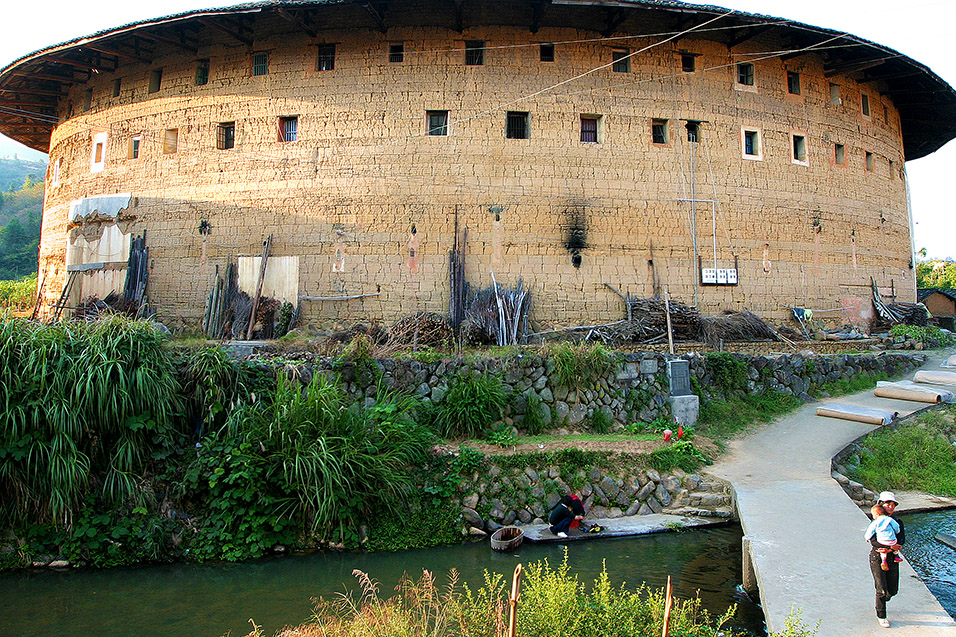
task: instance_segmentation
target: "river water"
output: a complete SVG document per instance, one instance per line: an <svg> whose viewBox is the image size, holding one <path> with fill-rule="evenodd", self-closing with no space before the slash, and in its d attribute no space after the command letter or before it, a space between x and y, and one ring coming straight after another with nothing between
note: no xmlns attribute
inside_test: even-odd
<svg viewBox="0 0 956 637"><path fill-rule="evenodd" d="M493 553L486 542L392 553L326 553L249 561L238 564L180 564L104 570L28 571L0 575L0 635L196 636L243 635L249 631L251 618L269 635L286 625L301 623L310 617L312 598L330 597L357 586L351 570L364 570L380 583L381 593L389 595L404 571L418 578L423 568L434 572L442 585L449 570L455 568L474 589L481 585L485 569L509 576L518 562L525 564L547 558L553 567L561 563L565 546L527 544L514 554ZM717 615L736 602L739 610L733 625L754 635L765 635L761 609L737 592L741 577L741 531L738 525L629 538L584 540L567 545L569 565L582 581L591 584L605 563L612 582L636 588L642 581L653 587L663 587L670 574L677 596L685 598L699 594L705 607ZM904 554L950 614L956 617L956 551L932 539L939 531L956 535L956 510L906 515L907 542Z"/></svg>
<svg viewBox="0 0 956 637"><path fill-rule="evenodd" d="M487 542L392 553L325 553L250 561L238 564L182 564L102 570L34 571L0 575L0 635L97 635L162 636L247 634L251 618L269 635L286 625L301 623L310 616L312 598L328 597L357 586L351 570L361 569L380 582L382 594L390 594L404 571L418 578L423 567L435 573L442 585L450 568L457 568L463 580L475 588L482 584L484 569L511 576L515 566L546 558L553 567L559 565L564 555L563 545L526 543L516 555L491 552ZM677 596L687 598L699 593L705 607L718 615L734 602L740 605L735 625L757 635L763 634L763 617L760 608L739 595L736 588L741 580L741 530L736 524L717 528L627 538L581 541L567 544L569 566L589 586L606 563L611 582L636 588L642 581L661 588L670 574Z"/></svg>

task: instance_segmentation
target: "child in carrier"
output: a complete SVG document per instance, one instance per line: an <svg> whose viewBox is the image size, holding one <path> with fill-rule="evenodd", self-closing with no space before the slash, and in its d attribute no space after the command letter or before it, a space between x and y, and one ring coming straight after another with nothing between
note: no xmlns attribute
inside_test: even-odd
<svg viewBox="0 0 956 637"><path fill-rule="evenodd" d="M875 535L878 542L888 549L897 544L897 534L900 530L899 523L887 514L884 508L879 505L874 505L871 509L873 520L866 529L865 536L865 540L868 541ZM881 567L882 571L888 571L889 567L887 561L889 553L893 554L895 563L903 561L898 551L880 551L882 560Z"/></svg>

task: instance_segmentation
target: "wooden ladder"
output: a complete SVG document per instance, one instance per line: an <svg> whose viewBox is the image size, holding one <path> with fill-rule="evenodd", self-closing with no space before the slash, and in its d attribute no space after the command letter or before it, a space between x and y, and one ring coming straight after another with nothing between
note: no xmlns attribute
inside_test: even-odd
<svg viewBox="0 0 956 637"><path fill-rule="evenodd" d="M74 285L79 272L74 270L69 272L68 280L58 300L53 309L54 311L51 323L59 320Z"/></svg>

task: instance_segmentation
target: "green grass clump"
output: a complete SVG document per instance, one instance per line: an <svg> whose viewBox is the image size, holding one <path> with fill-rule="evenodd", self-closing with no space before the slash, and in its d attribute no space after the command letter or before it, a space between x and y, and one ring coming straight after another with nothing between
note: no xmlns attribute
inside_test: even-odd
<svg viewBox="0 0 956 637"><path fill-rule="evenodd" d="M595 433L600 434L606 434L610 432L613 427L614 423L613 419L609 413L603 409L595 409L590 417L589 422L590 429Z"/></svg>
<svg viewBox="0 0 956 637"><path fill-rule="evenodd" d="M523 425L524 430L531 436L539 435L544 429L544 420L542 414L542 407L543 401L537 394L531 393L527 395L527 401L524 414Z"/></svg>
<svg viewBox="0 0 956 637"><path fill-rule="evenodd" d="M778 392L766 392L761 394L738 396L723 400L708 400L702 401L698 423L696 429L698 434L710 437L719 443L726 441L757 423L766 422L796 409L800 403L798 399L792 396Z"/></svg>
<svg viewBox="0 0 956 637"><path fill-rule="evenodd" d="M855 393L868 390L876 387L878 381L888 380L888 376L882 372L874 373L861 373L850 378L846 378L826 383L816 387L811 387L809 392L812 396L820 398L824 392L830 396L838 396Z"/></svg>
<svg viewBox="0 0 956 637"><path fill-rule="evenodd" d="M950 441L956 438L956 429L950 419L941 418L938 413L929 412L914 422L905 424L893 429L884 428L871 434L864 439L859 468L850 468L851 477L875 491L893 489L922 491L956 498L956 446ZM953 408L949 408L948 413L953 413Z"/></svg>
<svg viewBox="0 0 956 637"><path fill-rule="evenodd" d="M388 600L379 597L380 586L364 573L355 571L363 590L359 598L347 595L320 602L310 623L294 630L296 634L389 637L397 635L427 635L431 637L483 637L500 634L507 624L511 583L500 574L485 573L483 585L476 590L460 585L453 571L445 588L439 587L431 573L426 570L418 581L405 577L396 589L398 594ZM524 568L516 634L531 636L556 635L602 635L625 636L661 634L666 591L641 585L635 590L613 586L605 569L589 587L571 572L566 555L560 566L552 569L547 560L530 563ZM732 606L720 616L711 615L702 605L699 596L687 599L674 598L669 621L670 634L683 637L713 637L733 617L737 607Z"/></svg>
<svg viewBox="0 0 956 637"><path fill-rule="evenodd" d="M494 375L472 373L458 375L453 379L445 396L433 409L434 424L440 434L447 437L456 436L469 438L482 435L492 424L500 419L509 397L500 378Z"/></svg>
<svg viewBox="0 0 956 637"><path fill-rule="evenodd" d="M576 345L568 342L564 342L554 348L552 355L555 365L555 371L560 384L571 389L584 389L592 387L603 377L610 373L615 367L617 360L615 353L599 344L593 344L581 343Z"/></svg>
<svg viewBox="0 0 956 637"><path fill-rule="evenodd" d="M713 386L725 392L729 392L745 390L748 377L748 365L742 357L727 353L707 353L704 359L705 367L712 377Z"/></svg>
<svg viewBox="0 0 956 637"><path fill-rule="evenodd" d="M655 469L659 471L668 471L678 467L687 472L693 472L710 461L689 441L682 440L656 450L649 454L648 463Z"/></svg>

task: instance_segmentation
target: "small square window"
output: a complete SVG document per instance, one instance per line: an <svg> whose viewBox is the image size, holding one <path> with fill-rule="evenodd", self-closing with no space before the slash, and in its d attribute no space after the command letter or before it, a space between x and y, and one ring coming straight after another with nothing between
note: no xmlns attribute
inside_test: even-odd
<svg viewBox="0 0 956 637"><path fill-rule="evenodd" d="M335 62L335 50L336 48L334 44L325 44L317 46L317 58L316 71L329 71L334 70Z"/></svg>
<svg viewBox="0 0 956 637"><path fill-rule="evenodd" d="M279 140L282 142L293 142L297 140L298 116L279 117Z"/></svg>
<svg viewBox="0 0 956 637"><path fill-rule="evenodd" d="M599 132L599 125L601 117L597 115L582 115L580 121L580 141L586 143L600 143Z"/></svg>
<svg viewBox="0 0 956 637"><path fill-rule="evenodd" d="M426 133L430 136L448 136L448 110L442 110L440 111L426 111Z"/></svg>
<svg viewBox="0 0 956 637"><path fill-rule="evenodd" d="M865 168L867 172L873 172L875 168L875 160L873 152L865 151Z"/></svg>
<svg viewBox="0 0 956 637"><path fill-rule="evenodd" d="M235 145L235 122L222 122L217 127L217 135L216 140L217 148L221 150L233 149Z"/></svg>
<svg viewBox="0 0 956 637"><path fill-rule="evenodd" d="M792 137L792 161L796 163L807 164L806 138L805 135L793 134Z"/></svg>
<svg viewBox="0 0 956 637"><path fill-rule="evenodd" d="M164 133L163 146L163 154L175 154L178 150L178 129L166 129Z"/></svg>
<svg viewBox="0 0 956 637"><path fill-rule="evenodd" d="M388 61L391 63L400 63L404 62L404 43L391 43L389 46L389 54Z"/></svg>
<svg viewBox="0 0 956 637"><path fill-rule="evenodd" d="M747 62L741 62L737 64L737 83L741 85L750 86L754 86L754 64Z"/></svg>
<svg viewBox="0 0 956 637"><path fill-rule="evenodd" d="M626 73L630 72L630 53L628 49L614 49L612 52L612 68L613 72Z"/></svg>
<svg viewBox="0 0 956 637"><path fill-rule="evenodd" d="M548 43L542 43L539 47L540 62L555 62L555 49L554 44Z"/></svg>
<svg viewBox="0 0 956 637"><path fill-rule="evenodd" d="M669 139L668 132L668 119L652 119L652 142L655 144L667 144Z"/></svg>
<svg viewBox="0 0 956 637"><path fill-rule="evenodd" d="M866 94L861 94L861 112L864 117L870 117L871 115L869 96Z"/></svg>
<svg viewBox="0 0 956 637"><path fill-rule="evenodd" d="M794 95L801 95L801 82L800 73L789 71L787 73L787 89L789 94Z"/></svg>
<svg viewBox="0 0 956 637"><path fill-rule="evenodd" d="M761 159L761 151L759 134L759 130L751 130L743 129L742 133L743 151L745 158L752 159Z"/></svg>
<svg viewBox="0 0 956 637"><path fill-rule="evenodd" d="M254 52L252 58L252 76L263 76L269 74L269 56L268 52Z"/></svg>
<svg viewBox="0 0 956 637"><path fill-rule="evenodd" d="M696 56L692 54L682 54L681 57L682 71L686 73L692 73L696 71Z"/></svg>
<svg viewBox="0 0 956 637"><path fill-rule="evenodd" d="M139 134L130 138L128 142L127 155L127 159L138 159L140 153L141 137Z"/></svg>
<svg viewBox="0 0 956 637"><path fill-rule="evenodd" d="M829 86L830 103L833 105L840 105L842 102L840 95L840 86L834 83L830 83Z"/></svg>
<svg viewBox="0 0 956 637"><path fill-rule="evenodd" d="M701 133L700 122L691 120L685 123L685 127L687 134L687 141L693 143L697 143L700 141Z"/></svg>
<svg viewBox="0 0 956 637"><path fill-rule="evenodd" d="M116 78L113 82L112 97L117 97L120 95L122 80L121 82L121 78Z"/></svg>
<svg viewBox="0 0 956 637"><path fill-rule="evenodd" d="M465 42L465 65L473 66L482 65L484 64L484 56L486 44L485 41L471 40Z"/></svg>
<svg viewBox="0 0 956 637"><path fill-rule="evenodd" d="M837 165L845 165L845 144L835 143L834 146L834 163Z"/></svg>
<svg viewBox="0 0 956 637"><path fill-rule="evenodd" d="M195 72L195 86L202 86L207 84L209 79L209 71L210 69L208 60L202 60L197 62Z"/></svg>
<svg viewBox="0 0 956 637"><path fill-rule="evenodd" d="M529 139L529 112L515 112L507 111L506 130L506 138L511 139Z"/></svg>
<svg viewBox="0 0 956 637"><path fill-rule="evenodd" d="M159 91L161 87L162 79L162 69L153 69L150 73L148 88L148 93L155 93Z"/></svg>
<svg viewBox="0 0 956 637"><path fill-rule="evenodd" d="M90 110L92 105L92 89L87 89L83 91L82 105L82 109L80 110L86 111Z"/></svg>

